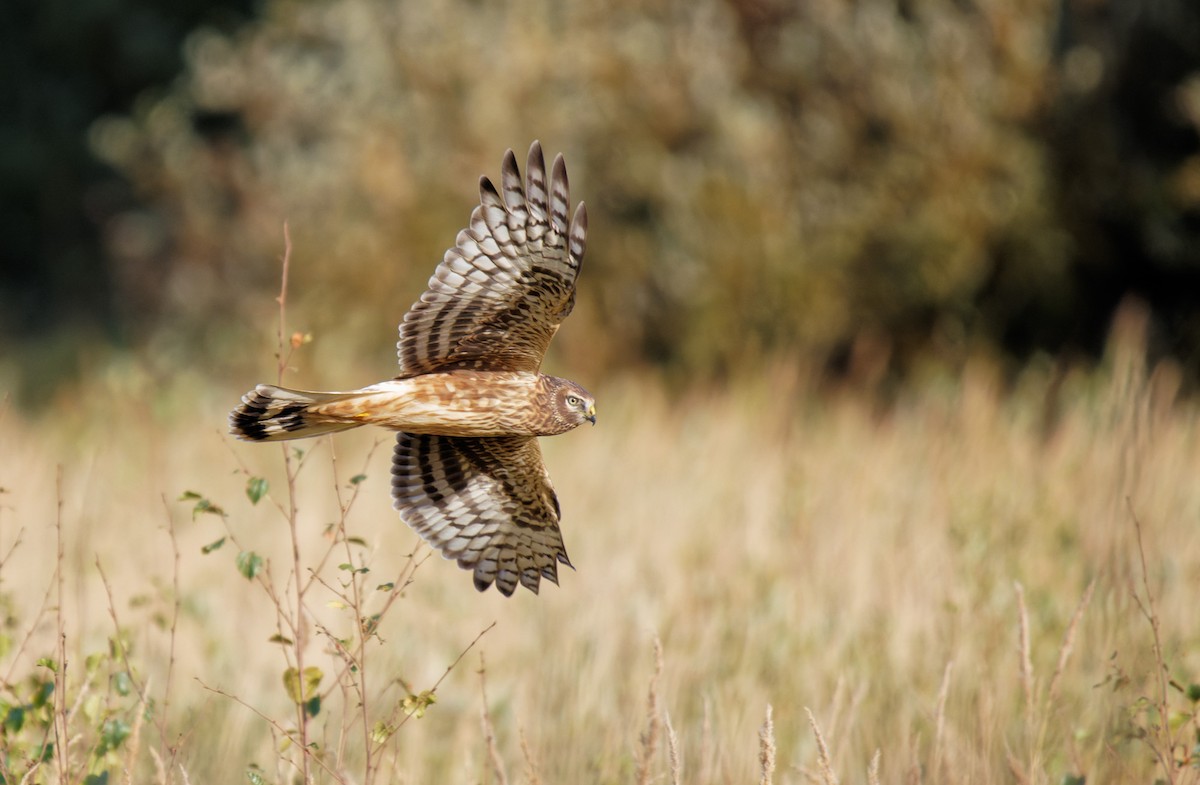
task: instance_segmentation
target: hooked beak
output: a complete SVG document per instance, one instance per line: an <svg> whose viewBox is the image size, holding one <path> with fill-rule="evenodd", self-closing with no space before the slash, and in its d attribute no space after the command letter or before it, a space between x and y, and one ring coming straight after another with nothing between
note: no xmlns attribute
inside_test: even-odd
<svg viewBox="0 0 1200 785"><path fill-rule="evenodd" d="M596 424L596 420L595 405L589 406L585 415L585 419L589 421L593 426Z"/></svg>

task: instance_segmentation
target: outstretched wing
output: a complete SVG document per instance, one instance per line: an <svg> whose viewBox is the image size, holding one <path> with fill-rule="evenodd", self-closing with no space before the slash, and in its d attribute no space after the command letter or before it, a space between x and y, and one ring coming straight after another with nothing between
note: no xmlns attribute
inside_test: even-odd
<svg viewBox="0 0 1200 785"><path fill-rule="evenodd" d="M392 469L393 501L403 520L448 559L455 559L461 568L473 570L475 587L481 592L494 582L501 593L510 597L518 582L537 594L541 577L557 583L557 562L570 566L560 531L558 502L543 462L536 437L460 438L399 433L397 438Z"/></svg>
<svg viewBox="0 0 1200 785"><path fill-rule="evenodd" d="M554 333L573 307L576 281L584 254L587 224L585 207L581 202L568 225L569 189L564 161L560 154L554 162L548 189L541 144L535 141L530 148L524 189L512 149L506 152L502 167L502 195L486 176L480 180L480 205L473 210L469 227L459 232L455 247L448 250L429 282L429 287L404 317L397 346L402 378L429 372L462 369L537 372Z"/></svg>

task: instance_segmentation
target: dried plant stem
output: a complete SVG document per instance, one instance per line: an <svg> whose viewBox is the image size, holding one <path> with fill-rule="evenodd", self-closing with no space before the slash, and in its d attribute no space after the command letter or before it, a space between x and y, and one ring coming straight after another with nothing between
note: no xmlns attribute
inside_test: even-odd
<svg viewBox="0 0 1200 785"><path fill-rule="evenodd" d="M1167 678L1167 668L1162 650L1160 630L1160 620L1156 610L1154 594L1149 585L1147 564L1140 521L1133 508L1131 501L1127 498L1127 506L1135 528L1143 591L1146 595L1146 603L1142 603L1135 588L1130 586L1130 593L1142 614L1150 624L1153 638L1153 650L1157 675L1158 691L1156 698L1156 708L1159 718L1157 724L1152 727L1158 737L1157 741L1151 741L1150 745L1163 770L1169 785L1176 785L1177 775L1174 759L1174 737L1168 720L1169 714Z"/></svg>
<svg viewBox="0 0 1200 785"><path fill-rule="evenodd" d="M637 762L635 781L638 785L647 785L650 779L650 768L657 746L659 731L659 710L658 687L663 667L663 657L661 641L657 637L654 642L655 669L649 687L647 699L647 727L640 737L641 744Z"/></svg>
<svg viewBox="0 0 1200 785"><path fill-rule="evenodd" d="M172 548L173 561L172 566L172 610L169 635L169 656L165 682L163 690L163 703L161 712L154 713L163 718L158 725L160 740L160 756L168 752L170 758L165 767L165 771L172 771L180 745L168 745L166 721L171 703L173 678L176 660L177 627L181 609L181 598L180 575L181 555L174 522L167 497L163 494L162 501L167 514L168 533Z"/></svg>
<svg viewBox="0 0 1200 785"><path fill-rule="evenodd" d="M1040 749L1044 743L1060 690L1063 675L1073 649L1078 627L1094 593L1097 580L1093 579L1088 585L1069 622L1059 649L1057 662L1044 699L1041 719L1036 746Z"/></svg>
<svg viewBox="0 0 1200 785"><path fill-rule="evenodd" d="M61 782L66 783L71 781L68 750L69 746L67 698L67 665L65 619L63 605L65 600L63 566L65 559L64 541L62 536L63 484L63 470L60 464L57 468L56 483L57 497L55 522L56 554L55 580L56 584L56 638L58 658L58 665L54 672L54 732L56 739L55 750Z"/></svg>
<svg viewBox="0 0 1200 785"><path fill-rule="evenodd" d="M1096 586L1096 581L1094 577L1087 587L1071 618L1064 635L1055 669L1052 675L1047 694L1047 702L1050 706L1057 700L1062 676L1073 649L1077 630L1084 613L1089 605Z"/></svg>
<svg viewBox="0 0 1200 785"><path fill-rule="evenodd" d="M481 717L481 723L488 759L500 785L507 785L508 779L503 763L496 744L494 728L490 715L486 690L486 665L484 656L481 651L480 658L480 688L482 700Z"/></svg>
<svg viewBox="0 0 1200 785"><path fill-rule="evenodd" d="M286 306L291 253L292 249L289 227L285 220L283 225L284 245L284 253L282 259L281 282L280 293L277 299L279 307L279 317L277 329L278 358L278 383L282 384L284 374L290 359L290 353L284 356L286 321Z"/></svg>
<svg viewBox="0 0 1200 785"><path fill-rule="evenodd" d="M520 745L525 766L525 777L527 785L541 785L541 781L539 773L528 744L524 729L520 727L519 732Z"/></svg>
<svg viewBox="0 0 1200 785"><path fill-rule="evenodd" d="M813 714L809 708L804 707L817 744L818 752L818 760L821 775L824 785L838 785L838 780L833 771L831 760L827 745Z"/></svg>
<svg viewBox="0 0 1200 785"><path fill-rule="evenodd" d="M289 740L294 744L299 743L299 738L274 719L234 694L217 687L212 687L200 679L195 679L204 689L233 701L249 710L263 720L280 736ZM321 756L312 755L312 760L338 783L346 783L345 779L326 763ZM304 769L291 761L287 762L299 772ZM307 761L310 757L304 754L303 760Z"/></svg>
<svg viewBox="0 0 1200 785"><path fill-rule="evenodd" d="M711 699L706 696L703 702L703 716L701 730L701 747L699 752L700 768L698 782L707 784L713 782L714 750L712 720Z"/></svg>
<svg viewBox="0 0 1200 785"><path fill-rule="evenodd" d="M868 785L880 785L880 774L879 774L881 759L881 751L878 747L872 756L868 769Z"/></svg>
<svg viewBox="0 0 1200 785"><path fill-rule="evenodd" d="M474 639L463 649L455 660L449 665L430 689L429 692L435 693L445 679L462 660L477 644L482 637L494 628L497 622L493 621L487 627L480 631ZM403 726L413 715L408 713L397 725L397 729Z"/></svg>
<svg viewBox="0 0 1200 785"><path fill-rule="evenodd" d="M668 751L669 765L672 785L681 785L682 779L682 765L677 735L672 725L669 712L664 714L664 722L667 733Z"/></svg>
<svg viewBox="0 0 1200 785"><path fill-rule="evenodd" d="M127 647L118 618L111 586L98 556L94 562L105 590L109 615L113 623L114 635L113 641L130 681L141 702L146 702L146 686L138 681L135 675L135 671L129 660Z"/></svg>
<svg viewBox="0 0 1200 785"><path fill-rule="evenodd" d="M1014 587L1017 599L1019 619L1019 638L1020 676L1025 702L1026 727L1031 729L1034 710L1034 694L1033 671L1031 656L1031 647L1028 616L1023 586L1020 582L1014 581Z"/></svg>
<svg viewBox="0 0 1200 785"><path fill-rule="evenodd" d="M300 545L296 480L299 469L293 466L287 443L281 445L287 485L287 501L285 512L292 548L292 580L295 604L288 620L292 633L292 656L297 674L305 673L305 652L307 641L305 630L305 596L308 585L301 578L303 566ZM277 334L277 383L281 384L291 356L290 349L285 355L285 346L291 345L294 351L294 342L285 342L288 281L292 248L289 229L285 221L283 229L284 239L280 292L278 297L279 315ZM309 762L312 752L308 744L309 718L304 694L295 704L296 719L301 753L301 771L304 784L311 781ZM277 605L280 613L284 612L283 606Z"/></svg>
<svg viewBox="0 0 1200 785"><path fill-rule="evenodd" d="M934 751L931 769L934 781L942 781L944 750L945 720L945 712L950 686L954 662L950 660L945 666L942 680L938 695L935 719Z"/></svg>
<svg viewBox="0 0 1200 785"><path fill-rule="evenodd" d="M146 712L146 700L144 696L140 696L135 714L132 728L128 740L124 778L126 785L133 785L133 771L136 765L137 758L140 748L141 734L144 724ZM149 689L150 679L147 683L147 692Z"/></svg>
<svg viewBox="0 0 1200 785"><path fill-rule="evenodd" d="M759 731L759 752L760 774L760 785L772 785L774 773L776 768L776 744L773 723L773 710L771 704L767 704L764 722Z"/></svg>

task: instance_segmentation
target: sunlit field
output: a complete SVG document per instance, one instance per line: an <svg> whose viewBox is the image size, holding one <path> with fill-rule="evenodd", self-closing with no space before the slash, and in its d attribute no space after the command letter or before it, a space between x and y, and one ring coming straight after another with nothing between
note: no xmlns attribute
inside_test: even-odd
<svg viewBox="0 0 1200 785"><path fill-rule="evenodd" d="M1005 783L1196 782L1200 687L1200 413L1171 366L1144 367L1136 323L1117 332L1102 367L1088 371L1035 362L1009 382L984 358L954 376L930 372L888 402L858 386L819 384L786 363L728 386L674 392L642 378L579 379L599 396L600 424L541 442L564 509L565 542L575 567L537 595L476 593L468 574L423 547L389 506L389 435L364 431L293 444L296 555L282 448L239 443L224 435L226 411L255 379L155 378L134 366L102 372L32 420L10 405L0 408L0 587L5 615L0 662L4 782L292 783L304 776L325 783L920 782ZM297 387L367 383L377 371L335 380L312 367L307 346L296 353ZM297 698L310 713L301 739ZM297 577L307 587L297 615Z"/></svg>

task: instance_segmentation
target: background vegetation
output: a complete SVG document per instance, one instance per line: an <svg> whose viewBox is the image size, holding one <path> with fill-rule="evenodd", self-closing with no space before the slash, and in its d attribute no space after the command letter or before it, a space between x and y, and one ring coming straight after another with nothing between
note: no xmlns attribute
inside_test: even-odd
<svg viewBox="0 0 1200 785"><path fill-rule="evenodd" d="M16 176L0 282L5 354L19 359L23 404L112 345L134 349L169 372L195 357L225 359L273 286L280 225L290 219L300 255L298 298L320 292L323 318L313 328L367 356L384 356L387 335L464 219L480 172L494 173L505 146L524 150L533 138L567 154L577 195L587 198L595 226L579 322L561 353L588 370L664 367L683 379L713 378L781 352L843 370L867 346L903 375L922 356L958 364L980 344L1025 357L1039 349L1098 357L1115 307L1130 292L1151 305L1152 351L1177 356L1194 379L1200 336L1193 293L1200 268L1200 9L1186 0L1116 4L1061 0L737 2L565 3L529 0L511 3L274 0L254 7L254 21L233 25L240 5L192 31L177 50L168 45L198 13L171 18L134 4L106 6L110 46L68 46L35 37L14 42L32 86L19 92L8 128L25 142L2 146ZM46 133L47 119L67 110L79 120L60 133ZM396 293L391 309L356 307L380 290ZM93 235L56 223L58 213L78 215ZM169 85L160 80L178 50L185 67ZM81 88L61 95L35 81L51 77ZM83 149L57 153L63 136L100 160L82 167ZM166 51L137 68L126 51ZM65 61L69 52L92 52L87 61Z"/></svg>
<svg viewBox="0 0 1200 785"><path fill-rule="evenodd" d="M834 782L1197 782L1200 649L1194 617L1199 548L1200 411L1178 398L1179 368L1142 364L1145 317L1130 313L1101 370L1056 376L1051 365L1032 365L1006 393L995 364L972 360L961 377L933 377L882 412L870 393L815 394L815 377L784 365L720 391L669 394L640 378L602 380L603 426L543 442L564 507L567 544L577 568L538 595L475 594L465 573L423 550L389 507L387 441L361 431L306 445L293 513L278 451L230 442L219 427L229 396L179 383L155 393L156 411L125 376L103 377L56 423L27 422L8 411L1 423L3 647L2 731L5 781L108 781L285 783L301 779L298 706L305 705L312 781L515 782ZM758 740L769 704L773 708L770 744ZM804 708L823 729L824 759ZM296 575L309 591L297 615Z"/></svg>
<svg viewBox="0 0 1200 785"><path fill-rule="evenodd" d="M870 1L586 3L338 0L162 9L116 0L75 9L72 34L49 6L8 6L9 112L0 116L0 541L0 779L5 782L735 782L1197 782L1200 650L1193 603L1200 572L1196 277L1200 266L1200 11L1191 3ZM377 381L392 369L394 329L474 203L477 177L535 138L568 158L575 197L588 201L592 231L577 309L556 340L548 366L598 394L602 426L544 442L576 570L538 596L476 595L464 573L427 552L389 509L387 441L365 431L298 445L302 453L230 442L224 416L242 390L280 374L294 387L341 387ZM276 343L283 222L294 237L288 314Z"/></svg>

